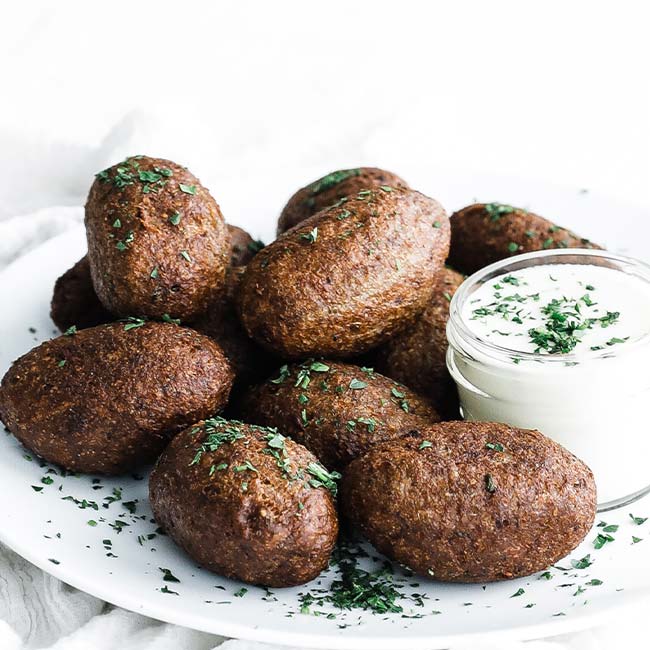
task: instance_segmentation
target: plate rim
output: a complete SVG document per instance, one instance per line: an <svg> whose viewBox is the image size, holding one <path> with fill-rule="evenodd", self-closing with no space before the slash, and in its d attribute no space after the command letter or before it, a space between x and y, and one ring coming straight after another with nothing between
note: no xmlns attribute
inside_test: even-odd
<svg viewBox="0 0 650 650"><path fill-rule="evenodd" d="M226 618L216 617L210 620L220 623L217 629L201 623L206 618L197 616L195 621L192 615L187 616L185 623L175 621L173 615L163 617L149 608L146 603L136 604L136 598L131 599L128 595L116 598L105 593L101 585L87 587L86 579L75 576L69 578L63 565L54 565L31 553L20 553L0 526L0 541L14 552L42 570L72 587L110 604L162 622L189 628L207 633L236 639L323 650L356 650L365 647L381 650L394 650L399 636L393 637L367 635L347 638L343 635L306 634L297 632L272 630L228 622ZM623 609L626 613L643 608L644 603L650 603L650 591L641 591L635 602L625 601L597 611L582 610L565 619L558 618L542 623L518 625L486 631L435 636L427 635L403 635L408 647L414 650L442 650L451 646L477 641L523 641L555 637L566 633L582 631L605 623L612 619ZM175 609L170 606L161 608L171 612Z"/></svg>

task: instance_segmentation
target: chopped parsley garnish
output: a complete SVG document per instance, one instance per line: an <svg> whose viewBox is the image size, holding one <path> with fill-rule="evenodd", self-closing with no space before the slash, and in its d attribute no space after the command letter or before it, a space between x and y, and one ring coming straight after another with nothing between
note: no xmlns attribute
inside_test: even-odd
<svg viewBox="0 0 650 650"><path fill-rule="evenodd" d="M277 465L285 479L293 480L298 477L290 473L290 462L285 445L286 438L274 429L269 429L266 438L267 447L263 452L273 457L276 461Z"/></svg>
<svg viewBox="0 0 650 650"><path fill-rule="evenodd" d="M172 318L168 313L164 313L162 317L163 322L171 324L180 325L181 323L181 319L176 318Z"/></svg>
<svg viewBox="0 0 650 650"><path fill-rule="evenodd" d="M219 449L222 445L232 443L245 437L240 428L238 422L234 421L231 422L220 417L217 417L206 420L202 426L207 435L199 447L190 465L198 464L203 454L207 452L213 452ZM197 428L197 433L200 429L201 428Z"/></svg>
<svg viewBox="0 0 650 650"><path fill-rule="evenodd" d="M347 179L355 176L359 176L361 172L360 169L352 169L348 170L341 170L333 172L323 177L309 186L308 190L311 195L316 195L334 186Z"/></svg>
<svg viewBox="0 0 650 650"><path fill-rule="evenodd" d="M249 242L247 246L248 250L254 253L256 253L263 249L266 245L260 240L254 240L256 241Z"/></svg>
<svg viewBox="0 0 650 650"><path fill-rule="evenodd" d="M181 581L175 576L173 574L170 569L161 567L159 567L159 569L163 574L163 581L167 582L180 583Z"/></svg>
<svg viewBox="0 0 650 650"><path fill-rule="evenodd" d="M509 205L508 205L495 202L491 203L485 204L484 209L488 216L490 217L491 221L498 221L502 216L513 213L516 209L514 207Z"/></svg>
<svg viewBox="0 0 650 650"><path fill-rule="evenodd" d="M129 331L141 327L146 324L146 320L141 318L131 317L126 318L128 319L123 319L125 323L124 327L124 331Z"/></svg>
<svg viewBox="0 0 650 650"><path fill-rule="evenodd" d="M407 413L410 411L408 401L405 397L406 397L404 392L395 387L391 387L391 396L397 400L402 410Z"/></svg>
<svg viewBox="0 0 650 650"><path fill-rule="evenodd" d="M602 548L607 543L615 541L614 537L608 533L598 533L596 537L593 542L594 548L598 550Z"/></svg>
<svg viewBox="0 0 650 650"><path fill-rule="evenodd" d="M114 175L112 179L109 174L110 168L99 172L96 176L97 179L105 183L109 183L112 181L113 185L119 189L126 187L128 185L132 185L135 181L135 174L128 168L129 160L131 159L127 159L121 164L116 167Z"/></svg>
<svg viewBox="0 0 650 650"><path fill-rule="evenodd" d="M513 286L520 286L520 281L516 276L512 275L508 275L508 276L503 277L501 281L506 284L509 284Z"/></svg>
<svg viewBox="0 0 650 650"><path fill-rule="evenodd" d="M179 183L179 189L184 193L192 195L196 195L197 191L197 189L195 185L189 185L181 183Z"/></svg>
<svg viewBox="0 0 650 650"><path fill-rule="evenodd" d="M581 570L589 567L593 564L593 560L591 558L590 554L588 554L582 558L578 560L571 560L571 564L573 568Z"/></svg>
<svg viewBox="0 0 650 650"><path fill-rule="evenodd" d="M249 460L245 460L243 464L233 467L233 471L237 473L247 471L251 471L257 473L259 473L257 469Z"/></svg>
<svg viewBox="0 0 650 650"><path fill-rule="evenodd" d="M341 474L334 471L330 472L323 467L320 463L312 462L307 467L307 471L313 478L309 482L310 486L314 488L324 487L330 491L334 497L336 496L338 488L336 481L341 478Z"/></svg>
<svg viewBox="0 0 650 650"><path fill-rule="evenodd" d="M358 422L362 424L365 424L369 433L373 433L375 431L377 423L373 418L358 418L357 421Z"/></svg>
<svg viewBox="0 0 650 650"><path fill-rule="evenodd" d="M315 227L313 229L306 233L301 233L300 236L301 239L306 241L309 243L313 243L317 240L318 234L318 229L319 228Z"/></svg>
<svg viewBox="0 0 650 650"><path fill-rule="evenodd" d="M315 361L317 362L312 362L309 367L310 370L317 372L328 372L330 368L330 367L325 364L321 362Z"/></svg>
<svg viewBox="0 0 650 650"><path fill-rule="evenodd" d="M585 294L585 295L581 297L581 299L585 304L586 306L590 307L594 305L595 304L591 298L590 294Z"/></svg>
<svg viewBox="0 0 650 650"><path fill-rule="evenodd" d="M179 224L181 220L181 213L177 211L175 213L170 216L168 220L170 224L174 225L175 226L179 225Z"/></svg>
<svg viewBox="0 0 650 650"><path fill-rule="evenodd" d="M291 481L298 480L303 481L305 485L315 489L322 487L330 490L335 497L338 489L336 482L342 476L337 472L328 472L320 463L312 462L306 467L298 467L292 471L290 458L286 446L287 439L275 429L247 424L237 420L229 420L216 416L205 421L202 426L195 426L191 431L192 435L202 432L206 434L200 443L189 466L198 464L205 453L215 452L222 446L226 444L233 444L239 440L244 439L244 446L249 445L244 427L263 434L266 445L262 452L273 457L284 478ZM248 471L258 473L257 469L250 460L246 460L232 468L234 473L240 473ZM227 468L227 464L221 463L218 465L210 464L209 475L213 476L216 472ZM242 491L247 491L249 484L245 480L241 485Z"/></svg>
<svg viewBox="0 0 650 650"><path fill-rule="evenodd" d="M116 248L121 252L127 250L129 244L131 244L134 240L135 236L133 231L129 230L125 236L124 240L120 240L116 242Z"/></svg>
<svg viewBox="0 0 650 650"><path fill-rule="evenodd" d="M294 387L299 387L303 389L307 388L311 382L310 371L310 367L303 365L297 374L297 378Z"/></svg>
<svg viewBox="0 0 650 650"><path fill-rule="evenodd" d="M404 611L399 601L407 596L398 590L398 584L393 576L393 568L389 562L385 562L382 568L372 571L363 570L359 565L359 559L365 557L363 550L344 540L335 548L332 559L332 564L339 574L327 589L318 589L300 594L301 612L308 613L313 605L321 606L328 604L341 610L361 609L378 614L395 613L400 614ZM422 600L412 596L417 604L422 604Z"/></svg>
<svg viewBox="0 0 650 650"><path fill-rule="evenodd" d="M605 328L617 322L620 316L620 312L613 312L607 311L606 316L600 318L596 321L602 326L600 327Z"/></svg>
<svg viewBox="0 0 650 650"><path fill-rule="evenodd" d="M353 390L359 390L364 389L369 385L365 382L354 378L350 381L349 386L349 388Z"/></svg>
<svg viewBox="0 0 650 650"><path fill-rule="evenodd" d="M141 170L139 173L139 180L148 183L154 183L162 178L161 175L151 171Z"/></svg>
<svg viewBox="0 0 650 650"><path fill-rule="evenodd" d="M532 342L536 347L535 352L545 351L551 354L565 354L570 352L580 343L582 335L585 331L591 329L598 324L603 328L610 326L618 320L619 312L607 312L606 316L596 318L583 316L579 301L575 300L554 298L542 308L542 312L546 317L545 325L529 329L528 333ZM625 342L616 338L616 342Z"/></svg>
<svg viewBox="0 0 650 650"><path fill-rule="evenodd" d="M279 376L273 379L269 380L272 384L281 384L290 376L290 372L287 365L283 365L279 370Z"/></svg>
<svg viewBox="0 0 650 650"><path fill-rule="evenodd" d="M592 284L572 278L578 286L578 295L574 297L561 292L563 288L558 285L554 287L540 286L536 293L527 293L521 287L529 284L523 275L510 273L483 285L483 294L470 301L470 320L480 320L480 324L486 327L479 330L487 340L494 336L501 338L525 337L522 342L530 343L530 351L536 354L569 354L583 341L588 341L597 337L596 331L619 323L620 311L602 309L593 293L585 293L586 286L594 290ZM606 350L612 346L624 344L631 337L618 335L589 345L592 351ZM558 281L552 275L541 273L541 282ZM510 325L499 326L489 319L502 319ZM517 345L508 343L507 347L518 349ZM518 329L515 325L524 326Z"/></svg>

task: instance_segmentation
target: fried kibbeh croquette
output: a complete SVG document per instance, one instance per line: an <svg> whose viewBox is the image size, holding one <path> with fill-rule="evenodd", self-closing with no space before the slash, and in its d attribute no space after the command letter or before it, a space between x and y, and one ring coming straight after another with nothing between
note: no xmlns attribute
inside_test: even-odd
<svg viewBox="0 0 650 650"><path fill-rule="evenodd" d="M376 443L395 438L439 420L439 416L428 402L398 382L383 376L371 369L333 361L312 359L301 363L282 366L279 371L262 384L252 388L243 395L237 411L240 417L264 426L276 427L311 450L327 468L339 470Z"/></svg>
<svg viewBox="0 0 650 650"><path fill-rule="evenodd" d="M446 363L447 341L446 332L450 303L455 292L464 280L464 276L448 267L444 267L437 275L436 287L428 304L423 313L415 319L411 325L371 353L372 363L378 371L401 382L420 394L427 397L444 419L459 419L458 395L455 384L447 369Z"/></svg>
<svg viewBox="0 0 650 650"><path fill-rule="evenodd" d="M205 187L185 168L171 161L136 155L96 175L86 203L85 218L90 268L94 287L98 297L108 311L120 317L135 315L159 319L164 315L189 321L204 312L223 290L230 254L228 231L219 207Z"/></svg>
<svg viewBox="0 0 650 650"><path fill-rule="evenodd" d="M293 227L319 211L330 206L345 197L355 195L360 191L384 185L394 187L408 188L408 184L396 174L382 169L370 167L363 167L351 169L339 170L329 173L297 191L289 200L283 210L278 220L277 231L278 235Z"/></svg>
<svg viewBox="0 0 650 650"><path fill-rule="evenodd" d="M580 543L593 525L596 509L596 488L592 471L563 447L537 431L518 429L505 424L467 421L434 424L412 436L378 444L347 466L341 485L341 509L379 551L421 575L445 582L484 583L526 576L546 568L564 557Z"/></svg>
<svg viewBox="0 0 650 650"><path fill-rule="evenodd" d="M260 344L281 357L298 359L313 356L344 358L361 354L386 341L426 307L435 287L436 274L442 267L447 256L450 236L448 217L439 202L412 190L383 186L376 189L366 190L316 214L284 234L260 251L249 264L242 278L238 298L239 315L248 334Z"/></svg>
<svg viewBox="0 0 650 650"><path fill-rule="evenodd" d="M327 567L338 533L338 520L334 496L336 490L335 475L330 474L306 448L274 430L220 418L211 418L179 433L160 457L150 477L149 494L155 519L172 539L202 566L220 575L267 587L284 587L302 584L314 578Z"/></svg>
<svg viewBox="0 0 650 650"><path fill-rule="evenodd" d="M501 203L477 203L464 208L451 215L451 244L448 262L452 267L465 274L469 275L492 263L518 254L548 249L580 248L597 249L601 247L542 217L526 210Z"/></svg>
<svg viewBox="0 0 650 650"><path fill-rule="evenodd" d="M191 423L220 411L227 402L233 376L230 366L219 346L212 340L191 329L171 324L132 319L90 328L44 342L15 361L5 375L0 386L0 410L6 427L26 447L44 459L73 471L111 475L126 473L153 461L173 436Z"/></svg>

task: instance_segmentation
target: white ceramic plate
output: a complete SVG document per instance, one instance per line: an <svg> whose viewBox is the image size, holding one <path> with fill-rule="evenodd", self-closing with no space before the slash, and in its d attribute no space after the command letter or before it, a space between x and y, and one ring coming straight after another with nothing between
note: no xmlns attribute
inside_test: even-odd
<svg viewBox="0 0 650 650"><path fill-rule="evenodd" d="M108 480L84 476L62 476L60 471L36 460L8 434L0 437L0 539L34 564L74 586L117 605L163 620L227 636L299 646L348 649L442 648L480 638L527 639L567 632L599 623L623 606L631 606L650 596L650 520L638 525L628 515L650 516L649 496L628 508L602 516L607 524L619 526L603 549L594 548L593 541L602 528L595 528L582 545L548 573L506 583L483 585L443 585L425 579L405 577L395 568L400 590L408 596L400 602L404 612L380 615L358 610L340 612L327 605L312 605L309 613L301 613L300 593L326 588L337 573L333 570L305 587L269 591L220 578L194 565L168 538L157 533L146 498L146 476ZM437 173L434 187L423 187L453 210L476 197L524 204L551 215L595 240L607 240L612 248L648 259L648 217L642 210L595 198L590 194L504 179L468 176L467 181ZM75 229L36 249L0 273L0 304L4 305L0 328L0 370L3 374L13 359L57 332L48 316L53 281L86 251L83 229ZM270 219L263 225L251 219L248 228L269 240L275 227ZM165 581L163 569L168 569L180 582Z"/></svg>

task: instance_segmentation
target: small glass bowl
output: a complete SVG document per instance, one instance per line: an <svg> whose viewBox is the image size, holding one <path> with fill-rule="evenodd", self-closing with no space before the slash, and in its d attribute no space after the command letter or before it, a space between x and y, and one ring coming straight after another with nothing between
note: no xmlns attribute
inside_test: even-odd
<svg viewBox="0 0 650 650"><path fill-rule="evenodd" d="M626 505L650 492L650 426L645 407L650 404L650 321L645 334L620 346L577 354L550 355L510 349L481 338L472 331L463 317L464 307L478 288L497 277L537 265L562 264L604 266L640 279L650 287L650 266L640 261L604 251L565 249L528 253L506 259L487 266L465 280L451 302L447 333L448 342L447 366L458 388L463 419L504 422L522 428L537 429L562 445L589 465L595 475L600 512Z"/></svg>

